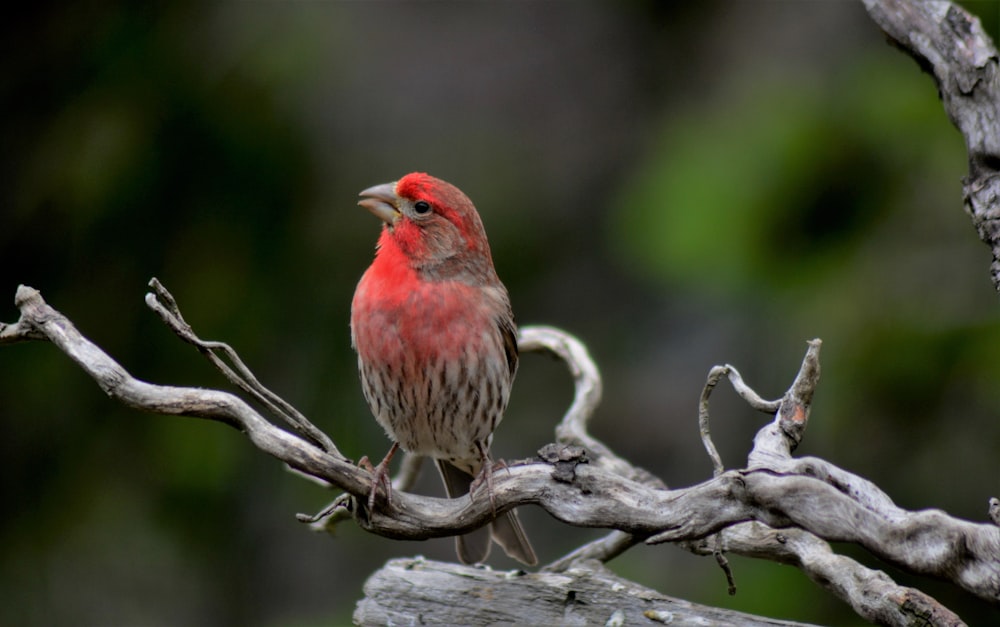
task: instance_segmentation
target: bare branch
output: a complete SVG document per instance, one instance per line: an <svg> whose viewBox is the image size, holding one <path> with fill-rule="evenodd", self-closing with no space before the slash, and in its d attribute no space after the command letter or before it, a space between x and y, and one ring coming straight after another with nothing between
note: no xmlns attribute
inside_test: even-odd
<svg viewBox="0 0 1000 627"><path fill-rule="evenodd" d="M351 493L345 493L338 496L328 505L314 515L300 514L295 515L300 522L310 524L313 530L319 532L334 533L338 524L352 518L354 509ZM398 473L392 480L392 493L396 493L409 491L417 481L425 457L407 452L403 458L403 462ZM328 483L324 482L325 487L329 487Z"/></svg>
<svg viewBox="0 0 1000 627"><path fill-rule="evenodd" d="M718 477L725 469L724 465L711 437L710 431L709 404L710 396L723 377L727 377L738 395L753 408L764 413L776 414L781 404L781 400L768 401L759 396L755 391L746 384L736 368L728 364L723 366L715 366L710 371L699 401L699 430L703 445L713 464L714 474Z"/></svg>
<svg viewBox="0 0 1000 627"><path fill-rule="evenodd" d="M185 321L173 295L154 277L148 284L155 291L146 295L145 302L179 338L193 345L231 382L264 406L273 414L279 417L326 452L346 460L327 435L314 426L310 421L289 403L260 383L252 372L243 362L236 352L227 343L201 340L194 332L191 326ZM221 352L234 366L230 367L215 351Z"/></svg>
<svg viewBox="0 0 1000 627"><path fill-rule="evenodd" d="M978 18L954 3L941 0L863 0L869 15L896 45L913 57L922 68L934 76L946 113L965 139L969 160L969 174L963 181L965 210L971 218L979 236L993 251L991 274L995 289L1000 290L1000 57L994 43L984 31Z"/></svg>
<svg viewBox="0 0 1000 627"><path fill-rule="evenodd" d="M545 566L542 570L554 572L561 572L583 560L595 560L601 563L606 563L620 555L633 546L642 543L642 539L630 534L616 530L598 539L581 546L563 557Z"/></svg>
<svg viewBox="0 0 1000 627"><path fill-rule="evenodd" d="M46 339L45 335L22 316L21 320L15 323L0 323L0 344L10 344L33 340L42 340ZM15 296L15 305L20 309L25 302L32 298L37 291L22 285L19 286Z"/></svg>
<svg viewBox="0 0 1000 627"><path fill-rule="evenodd" d="M539 461L512 464L494 477L493 504L484 494L475 498L439 499L398 492L393 500L372 513L347 496L334 503L343 512L353 512L360 527L387 537L414 539L448 536L477 528L508 508L537 503L555 518L576 526L609 528L617 531L549 567L564 572L585 555L609 559L641 540L695 543L725 530L720 547L774 559L793 559L765 544L735 541L739 529L754 520L774 528L799 528L817 536L801 540L806 547L822 546L819 540L855 542L878 556L909 571L949 579L991 603L1000 603L1000 526L959 521L935 510L912 512L899 509L870 483L819 459L794 460L789 455L797 440L787 425L804 424L818 368L818 343L812 343L795 383L783 399L775 417L755 438L755 449L768 450L747 469L725 472L710 480L688 488L669 490L657 486L604 448L609 464L592 463L587 450L566 443L547 447ZM45 336L79 364L112 397L141 410L219 420L244 431L256 446L303 473L321 479L359 498L369 494L371 475L306 440L275 427L237 397L220 391L154 385L137 380L79 333L67 319L45 303L37 291L21 287L16 298L22 314L18 324L32 337ZM847 600L866 591L864 571L850 559L838 558L835 570L810 560L800 551L794 559L807 573ZM579 375L570 437L590 442L583 426L594 406L579 399L594 399L596 367L592 375ZM537 345L569 347L573 372L585 373L590 358L575 349L564 333L548 329ZM915 592L897 586L889 600L913 599ZM879 576L880 585L896 585ZM873 606L864 611L886 612Z"/></svg>
<svg viewBox="0 0 1000 627"><path fill-rule="evenodd" d="M595 459L595 463L617 474L657 488L666 488L665 484L646 470L636 467L614 453L604 444L589 434L588 424L601 400L602 382L598 367L583 344L574 337L556 328L544 326L526 326L519 330L518 344L521 352L548 351L560 358L567 366L574 381L574 400L555 430L557 442L567 447L580 447ZM643 538L614 530L608 535L576 550L554 561L544 568L556 571L564 569L575 560L587 558L599 559L603 564L643 541ZM542 450L540 455L559 469L573 466L579 459L578 452L571 450Z"/></svg>
<svg viewBox="0 0 1000 627"><path fill-rule="evenodd" d="M545 625L738 625L750 627L791 627L800 623L757 617L734 611L703 606L676 599L621 578L592 561L579 563L564 571L527 574L520 571L504 572L419 559L396 559L389 562L365 582L365 596L352 616L357 625L409 624L419 614L422 624L457 624L471 626L532 624ZM400 599L399 590L414 591ZM483 603L483 594L488 594L491 602Z"/></svg>
<svg viewBox="0 0 1000 627"><path fill-rule="evenodd" d="M566 364L574 380L574 399L556 429L557 442L564 444L580 446L588 450L595 459L603 459L603 463L621 467L621 460L604 445L590 436L587 430L588 423L602 398L602 381L598 370L585 346L575 338L558 329L542 326L527 326L519 329L518 345L520 352L543 351L551 352ZM626 473L630 468L622 468Z"/></svg>
<svg viewBox="0 0 1000 627"><path fill-rule="evenodd" d="M679 545L694 553L719 557L723 551L796 565L813 580L847 603L861 616L881 624L908 625L917 617L936 625L956 625L962 622L934 599L914 589L898 585L883 573L870 570L852 559L834 554L828 543L807 531L788 529L778 532L755 522L738 524L695 542L683 541ZM776 419L758 432L749 459L749 468L820 478L848 496L861 506L875 512L899 512L890 499L873 484L819 459L794 460L790 454L803 437L812 398L819 379L819 340L812 340L795 381L780 401L764 402L748 387L733 366L714 367L711 371L699 404L699 422L706 447L719 475L721 463L708 435L708 399L715 385L727 375L739 394L753 407L776 414ZM732 573L725 567L729 589L733 590ZM661 541L662 536L654 536L649 542Z"/></svg>
<svg viewBox="0 0 1000 627"><path fill-rule="evenodd" d="M791 454L801 441L808 422L812 399L819 381L820 368L819 363L820 339L810 341L798 373L793 383L779 402L774 421L759 431L755 437L753 448L748 459L749 467L768 467L772 464L783 464L791 458Z"/></svg>
<svg viewBox="0 0 1000 627"><path fill-rule="evenodd" d="M575 388L573 401L559 424L555 428L557 442L564 445L581 447L586 450L591 461L620 475L659 486L663 483L645 470L637 468L612 452L607 446L589 434L588 423L600 402L602 393L602 381L597 367L586 348L578 339L561 330L546 326L526 326L519 330L518 346L522 352L541 351L551 352L566 364L573 378Z"/></svg>
<svg viewBox="0 0 1000 627"><path fill-rule="evenodd" d="M883 572L870 569L847 557L835 554L828 543L807 532L796 529L775 530L755 522L732 526L717 536L723 538L723 547L726 552L753 558L766 559L798 567L813 581L847 603L860 616L874 623L886 625L963 625L961 619L934 599L916 589L898 585ZM705 540L681 543L683 547L696 554L712 555L715 543Z"/></svg>
<svg viewBox="0 0 1000 627"><path fill-rule="evenodd" d="M14 300L21 312L19 327L33 330L25 332L25 337L45 337L77 363L111 397L132 408L161 414L190 416L222 422L245 432L257 448L287 463L295 469L324 479L348 491L359 493L367 489L368 474L339 457L326 453L311 443L276 427L266 420L243 400L229 393L207 389L157 385L138 380L94 344L84 337L67 318L46 303L38 291L21 285Z"/></svg>
<svg viewBox="0 0 1000 627"><path fill-rule="evenodd" d="M699 432L704 447L713 465L713 476L719 476L726 470L720 455L711 437L710 428L709 400L712 392L723 377L732 375L739 379L739 373L728 364L724 366L715 366L710 371L699 402Z"/></svg>

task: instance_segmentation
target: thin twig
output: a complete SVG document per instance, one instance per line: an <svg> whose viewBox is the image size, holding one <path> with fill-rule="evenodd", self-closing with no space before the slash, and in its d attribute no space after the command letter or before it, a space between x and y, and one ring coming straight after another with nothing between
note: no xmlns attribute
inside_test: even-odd
<svg viewBox="0 0 1000 627"><path fill-rule="evenodd" d="M736 595L737 589L733 572L728 559L725 557L723 549L723 540L721 534L716 534L714 542L715 546L712 552L717 564L724 573L726 577L728 594L732 596Z"/></svg>
<svg viewBox="0 0 1000 627"><path fill-rule="evenodd" d="M813 397L820 378L820 370L819 354L822 342L819 338L808 341L808 348L797 375L787 393L781 400L781 406L777 414L780 428L791 441L792 450L801 442L807 425Z"/></svg>
<svg viewBox="0 0 1000 627"><path fill-rule="evenodd" d="M594 463L624 477L658 488L666 488L664 482L644 469L635 466L617 455L608 446L589 435L588 424L601 400L602 382L599 370L583 343L558 328L537 325L521 327L519 331L518 345L521 352L544 351L552 353L566 364L574 381L574 399L555 429L557 442L563 446L582 446L588 453L588 463ZM642 536L615 530L606 536L585 545L550 563L544 570L563 570L576 561L584 559L597 559L605 563L643 541Z"/></svg>
<svg viewBox="0 0 1000 627"><path fill-rule="evenodd" d="M616 454L606 445L590 435L588 431L588 423L600 402L602 394L602 379L598 368L583 343L573 336L555 327L536 325L519 328L518 344L520 352L543 351L552 353L566 364L574 380L574 398L569 408L555 428L556 440L559 444L580 446L587 450L591 462L627 478L659 487L665 487L662 481L647 471L635 466Z"/></svg>
<svg viewBox="0 0 1000 627"><path fill-rule="evenodd" d="M699 403L699 432L704 447L713 465L713 475L717 476L723 473L725 468L720 455L711 437L710 428L709 399L713 390L721 379L735 369L730 366L715 366L710 371L706 383L703 388Z"/></svg>
<svg viewBox="0 0 1000 627"><path fill-rule="evenodd" d="M808 343L808 348L796 377L783 398L776 401L767 401L745 383L739 372L732 365L716 366L710 370L699 401L699 431L703 445L713 464L713 474L717 477L725 472L724 465L711 437L710 426L709 399L716 386L724 376L728 378L739 396L755 409L775 415L774 428L791 441L781 440L784 447L777 448L789 457L791 451L801 440L807 421L810 405L819 377L820 368L818 358L821 340L815 339ZM726 575L729 595L737 594L733 571L724 553L724 537L730 530L723 530L714 536L712 554L719 566ZM760 448L773 449L775 445L761 438L755 445L750 458L761 456ZM658 542L658 536L654 536L649 542ZM766 426L760 433L770 432Z"/></svg>
<svg viewBox="0 0 1000 627"><path fill-rule="evenodd" d="M791 454L801 441L808 423L812 400L820 377L819 355L822 342L818 338L807 342L808 347L794 381L780 401L773 421L759 430L754 439L754 446L748 458L748 468L784 466L791 460Z"/></svg>
<svg viewBox="0 0 1000 627"><path fill-rule="evenodd" d="M581 560L595 559L604 564L620 555L630 548L642 542L641 538L626 532L616 530L604 536L581 546L569 553L545 566L540 570L550 572L560 572L565 570Z"/></svg>
<svg viewBox="0 0 1000 627"><path fill-rule="evenodd" d="M334 533L336 526L340 523L352 518L354 510L350 494L344 493L335 498L332 502L317 513L312 515L299 513L295 517L301 522L310 524L313 530L319 532ZM397 475L392 480L392 492L396 493L410 491L419 477L425 457L420 455L406 453Z"/></svg>
<svg viewBox="0 0 1000 627"><path fill-rule="evenodd" d="M815 583L843 600L861 617L871 622L886 625L942 625L952 627L964 625L958 617L931 597L913 588L899 585L882 571L870 569L845 556L834 553L829 543L808 532L798 529L772 529L760 523L748 522L729 527L723 533L726 552L751 558L766 559L800 568ZM679 543L687 550L697 555L712 555L715 551L710 537L696 541Z"/></svg>
<svg viewBox="0 0 1000 627"><path fill-rule="evenodd" d="M154 277L149 283L154 292L146 295L146 303L176 335L186 342L193 345L232 383L251 396L301 434L320 446L326 452L345 459L328 436L316 427L302 414L289 403L263 385L243 362L234 349L224 342L202 340L194 333L193 328L184 320L174 296ZM233 368L217 355L218 350L233 364Z"/></svg>
<svg viewBox="0 0 1000 627"><path fill-rule="evenodd" d="M724 472L724 465L711 437L710 428L709 400L712 393L723 377L727 377L737 394L754 409L765 413L776 414L781 404L781 400L769 401L763 398L754 390L746 384L738 370L731 365L727 364L723 366L716 366L711 369L708 376L699 401L699 431L703 445L712 462L715 477Z"/></svg>

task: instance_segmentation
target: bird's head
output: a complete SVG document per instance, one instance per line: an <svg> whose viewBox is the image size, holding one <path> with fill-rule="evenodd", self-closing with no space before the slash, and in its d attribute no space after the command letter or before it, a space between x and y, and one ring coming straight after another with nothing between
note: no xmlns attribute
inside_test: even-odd
<svg viewBox="0 0 1000 627"><path fill-rule="evenodd" d="M379 248L395 247L407 257L414 268L441 272L458 263L466 265L464 271L479 271L492 272L492 262L485 232L480 218L471 200L455 186L424 173L411 173L392 183L381 184L361 191L359 204L385 223L379 242Z"/></svg>

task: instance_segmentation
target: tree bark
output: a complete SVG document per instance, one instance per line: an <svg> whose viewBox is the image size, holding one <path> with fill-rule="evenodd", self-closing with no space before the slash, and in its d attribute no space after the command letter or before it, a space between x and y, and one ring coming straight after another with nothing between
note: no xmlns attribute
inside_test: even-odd
<svg viewBox="0 0 1000 627"><path fill-rule="evenodd" d="M804 624L753 616L748 614L696 604L667 596L619 577L595 560L582 562L563 572L526 573L522 571L504 572L414 558L392 560L368 579L364 587L365 596L358 604L353 618L356 624L366 626L412 624L416 616L422 624L447 624L474 627L493 625L663 625L698 627L725 627L736 625L751 627L790 627Z"/></svg>
<svg viewBox="0 0 1000 627"><path fill-rule="evenodd" d="M1000 291L1000 66L1000 60L994 43L984 31L978 18L954 3L942 0L863 0L868 13L894 44L914 58L921 68L933 76L947 115L964 137L968 154L969 172L963 181L964 206L982 240L991 247L993 258L990 270L994 287Z"/></svg>

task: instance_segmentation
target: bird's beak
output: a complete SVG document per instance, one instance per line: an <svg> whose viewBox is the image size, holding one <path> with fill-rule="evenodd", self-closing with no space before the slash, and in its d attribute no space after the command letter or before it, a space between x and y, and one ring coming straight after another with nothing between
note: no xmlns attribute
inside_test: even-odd
<svg viewBox="0 0 1000 627"><path fill-rule="evenodd" d="M400 198L395 194L395 182L373 186L359 193L361 199L358 204L389 225L393 225L400 218L401 213L397 207Z"/></svg>

